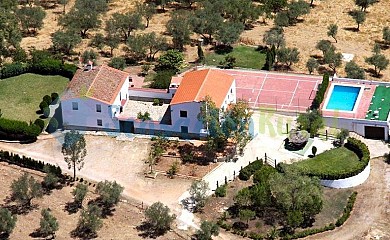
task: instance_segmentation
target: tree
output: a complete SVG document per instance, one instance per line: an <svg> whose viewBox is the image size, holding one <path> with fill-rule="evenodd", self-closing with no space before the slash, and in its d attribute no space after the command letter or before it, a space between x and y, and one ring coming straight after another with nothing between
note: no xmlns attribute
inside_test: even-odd
<svg viewBox="0 0 390 240"><path fill-rule="evenodd" d="M278 49L277 52L278 61L286 65L289 69L293 63L297 63L299 60L299 52L297 48L286 48L285 47Z"/></svg>
<svg viewBox="0 0 390 240"><path fill-rule="evenodd" d="M62 152L64 156L64 159L67 164L69 169L73 168L73 181L75 181L76 175L76 166L80 171L84 164L84 159L87 153L86 147L86 143L85 139L83 135L76 131L72 130L72 131L66 133L64 138L64 142L62 146Z"/></svg>
<svg viewBox="0 0 390 240"><path fill-rule="evenodd" d="M191 20L191 25L195 33L200 34L205 41L205 43L212 43L213 37L218 31L224 19L219 12L214 10L213 4L207 1L202 2L203 8L196 9L194 13Z"/></svg>
<svg viewBox="0 0 390 240"><path fill-rule="evenodd" d="M331 69L332 69L335 74L336 72L336 68L340 66L341 66L342 62L342 58L343 58L342 54L338 52L337 54L334 50L329 50L325 52L324 57L324 63L328 64Z"/></svg>
<svg viewBox="0 0 390 240"><path fill-rule="evenodd" d="M349 130L347 129L342 128L340 131L340 132L337 133L337 136L336 136L340 143L340 145L344 145L345 140L349 135Z"/></svg>
<svg viewBox="0 0 390 240"><path fill-rule="evenodd" d="M62 30L60 30L55 32L52 36L52 41L54 50L58 51L66 55L69 55L70 53L81 41L82 40L79 34L74 31L70 30L60 31Z"/></svg>
<svg viewBox="0 0 390 240"><path fill-rule="evenodd" d="M0 8L0 66L3 62L3 59L10 56L12 49L18 48L20 43L22 39L22 34L20 30L18 21L10 5L9 4L10 9L4 9ZM7 3L2 1L0 4L4 5Z"/></svg>
<svg viewBox="0 0 390 240"><path fill-rule="evenodd" d="M364 11L365 12L369 5L371 5L375 3L377 1L375 0L355 0L355 4L360 7L361 7L361 11Z"/></svg>
<svg viewBox="0 0 390 240"><path fill-rule="evenodd" d="M314 109L315 110L308 110L304 113L299 114L298 119L297 117L297 122L300 128L309 132L311 137L313 137L317 134L318 130L322 128L324 126L323 119L321 114L318 110Z"/></svg>
<svg viewBox="0 0 390 240"><path fill-rule="evenodd" d="M43 20L46 16L46 12L42 9L43 8L38 6L36 7L21 7L21 8L17 10L16 14L19 19L22 29L29 34L30 34L30 29L32 29L34 34L35 33L37 29L41 29L43 26Z"/></svg>
<svg viewBox="0 0 390 240"><path fill-rule="evenodd" d="M148 33L144 35L145 42L145 46L148 50L148 54L147 59L150 60L154 60L156 54L161 51L166 50L167 46L167 40L165 37L156 35L155 31L151 33Z"/></svg>
<svg viewBox="0 0 390 240"><path fill-rule="evenodd" d="M16 224L17 218L14 214L13 216L12 214L8 209L0 207L0 237L3 235L5 235L5 237L9 236L12 232ZM6 237L5 239L7 239Z"/></svg>
<svg viewBox="0 0 390 240"><path fill-rule="evenodd" d="M227 19L232 22L238 22L244 24L242 25L247 25L247 24L257 20L259 17L262 10L261 7L253 3L253 1L249 0L231 0L229 1L224 3L224 7L223 9L225 13L224 16ZM219 11L215 11L219 13L221 12Z"/></svg>
<svg viewBox="0 0 390 240"><path fill-rule="evenodd" d="M55 232L59 229L59 225L57 219L51 214L50 209L42 209L41 214L40 224L39 233L44 237L52 236L52 238L55 238Z"/></svg>
<svg viewBox="0 0 390 240"><path fill-rule="evenodd" d="M357 25L356 31L357 30L358 32L360 29L360 24L362 24L366 19L366 14L365 12L354 10L351 14Z"/></svg>
<svg viewBox="0 0 390 240"><path fill-rule="evenodd" d="M162 203L160 202L156 202L146 209L145 212L146 221L149 226L151 231L155 234L157 235L161 235L163 234L170 229L173 222L176 218L176 214L170 214L170 209Z"/></svg>
<svg viewBox="0 0 390 240"><path fill-rule="evenodd" d="M281 28L286 27L288 27L290 24L290 20L287 11L282 11L277 13L274 18L274 25Z"/></svg>
<svg viewBox="0 0 390 240"><path fill-rule="evenodd" d="M385 44L390 45L390 28L387 26L383 28L383 39Z"/></svg>
<svg viewBox="0 0 390 240"><path fill-rule="evenodd" d="M92 63L96 64L96 60L98 56L98 54L92 49L88 50L86 50L82 53L81 58L82 63L87 64L90 62L94 62Z"/></svg>
<svg viewBox="0 0 390 240"><path fill-rule="evenodd" d="M42 185L46 188L50 190L51 189L55 188L59 180L58 176L50 170L52 169L47 166L45 166L43 170L47 173L46 174L43 180L43 184Z"/></svg>
<svg viewBox="0 0 390 240"><path fill-rule="evenodd" d="M99 194L99 198L105 207L109 208L113 206L119 202L119 200L120 196L124 189L124 188L115 181L111 182L106 180L103 182L99 182L97 185L96 189L96 193Z"/></svg>
<svg viewBox="0 0 390 240"><path fill-rule="evenodd" d="M248 207L248 206L252 205L251 193L249 189L248 188L244 188L240 190L234 198L234 201L236 205L240 208L244 207Z"/></svg>
<svg viewBox="0 0 390 240"><path fill-rule="evenodd" d="M345 67L345 71L347 74L347 78L358 79L365 79L365 74L364 69L358 66L354 61L350 61L349 63L348 61Z"/></svg>
<svg viewBox="0 0 390 240"><path fill-rule="evenodd" d="M83 209L80 216L76 230L74 231L74 235L86 238L93 238L97 236L97 232L102 226L101 214L101 210L98 206L94 204L89 204L91 205L88 205L87 209Z"/></svg>
<svg viewBox="0 0 390 240"><path fill-rule="evenodd" d="M286 7L288 5L287 0L267 0L269 1L264 1L264 8L266 12L271 12L276 13L280 11Z"/></svg>
<svg viewBox="0 0 390 240"><path fill-rule="evenodd" d="M328 29L327 35L330 37L332 37L335 41L337 44L337 39L336 37L338 32L338 28L337 24L330 24L327 29Z"/></svg>
<svg viewBox="0 0 390 240"><path fill-rule="evenodd" d="M141 60L145 58L146 58L147 54L146 53L146 49L145 45L147 40L145 37L145 35L139 34L141 35L137 35L129 37L126 42L126 47L124 48L131 58L135 60Z"/></svg>
<svg viewBox="0 0 390 240"><path fill-rule="evenodd" d="M321 40L316 44L316 48L321 51L322 51L322 52L324 56L327 51L335 51L335 48L330 41L326 40Z"/></svg>
<svg viewBox="0 0 390 240"><path fill-rule="evenodd" d="M117 13L113 14L111 19L108 20L107 24L118 31L123 40L126 42L134 30L141 29L144 27L142 23L142 16L137 12L133 11L129 11L123 14Z"/></svg>
<svg viewBox="0 0 390 240"><path fill-rule="evenodd" d="M99 33L98 33L96 34L95 34L91 40L89 45L93 47L95 47L100 50L102 50L104 48L105 44L105 38L103 34Z"/></svg>
<svg viewBox="0 0 390 240"><path fill-rule="evenodd" d="M386 57L386 56L380 53L380 50L379 45L376 44L374 47L373 51L373 55L371 57L365 58L365 62L369 64L374 65L374 73L376 77L380 77L380 72L388 67L389 63L389 61Z"/></svg>
<svg viewBox="0 0 390 240"><path fill-rule="evenodd" d="M234 67L236 63L236 58L233 56L229 54L225 56L224 60L223 60L218 64L220 64L222 68L229 69L235 68Z"/></svg>
<svg viewBox="0 0 390 240"><path fill-rule="evenodd" d="M27 207L31 206L31 202L33 198L39 198L43 196L43 194L41 186L39 182L34 179L34 177L30 176L26 173L25 173L16 180L13 181L11 185L11 198L16 201L21 203L23 206L27 206Z"/></svg>
<svg viewBox="0 0 390 240"><path fill-rule="evenodd" d="M182 51L184 50L184 45L188 44L192 41L191 40L190 36L192 32L190 21L190 17L188 13L184 11L180 10L182 11L176 11L171 14L171 17L166 26L168 32L172 37L173 44L175 49Z"/></svg>
<svg viewBox="0 0 390 240"><path fill-rule="evenodd" d="M319 65L316 59L315 59L311 57L312 58L309 58L306 64L306 66L309 72L309 74L313 74L311 73L315 72L313 71L317 69Z"/></svg>
<svg viewBox="0 0 390 240"><path fill-rule="evenodd" d="M279 47L283 47L285 44L284 30L280 27L277 27L273 28L269 29L271 30L266 31L264 35L263 36L263 42L267 45L271 47L271 46L275 46L277 50Z"/></svg>
<svg viewBox="0 0 390 240"><path fill-rule="evenodd" d="M301 175L297 172L287 168L285 173L275 173L271 175L269 181L272 195L276 203L280 208L286 217L286 225L293 230L297 227L301 225L304 221L308 221L321 211L323 203L322 198L322 188L319 179Z"/></svg>
<svg viewBox="0 0 390 240"><path fill-rule="evenodd" d="M74 201L78 208L80 208L82 207L82 203L87 194L88 190L88 186L82 183L78 183L75 188L71 192L74 197Z"/></svg>
<svg viewBox="0 0 390 240"><path fill-rule="evenodd" d="M310 12L310 6L307 2L303 0L299 0L297 1L293 0L292 2L288 4L287 16L288 16L289 21L289 25L292 25L297 23L300 16L307 14Z"/></svg>
<svg viewBox="0 0 390 240"><path fill-rule="evenodd" d="M246 221L246 224L249 224L249 220L253 219L256 215L256 212L253 211L248 209L240 209L239 212L239 217L241 221Z"/></svg>
<svg viewBox="0 0 390 240"><path fill-rule="evenodd" d="M137 2L136 5L136 12L140 13L141 16L145 18L146 22L145 28L148 28L149 24L150 21L154 14L156 14L156 7L154 3L149 3L151 4L145 3L141 3Z"/></svg>
<svg viewBox="0 0 390 240"><path fill-rule="evenodd" d="M126 64L126 60L122 57L116 57L112 58L110 62L109 61L108 66L112 67L116 69L123 70L127 66Z"/></svg>
<svg viewBox="0 0 390 240"><path fill-rule="evenodd" d="M193 200L194 204L194 211L198 211L202 209L205 206L208 195L209 188L209 184L206 181L202 180L195 180L191 185L189 189L190 198Z"/></svg>
<svg viewBox="0 0 390 240"><path fill-rule="evenodd" d="M68 4L69 0L59 0L59 3L63 5L63 14L66 14L66 5Z"/></svg>
<svg viewBox="0 0 390 240"><path fill-rule="evenodd" d="M174 72L178 72L183 67L184 61L184 55L180 52L176 50L168 50L158 58L156 68L157 71L166 70L173 70Z"/></svg>
<svg viewBox="0 0 390 240"><path fill-rule="evenodd" d="M240 35L243 31L244 29L244 25L240 22L223 22L219 27L216 38L219 42L225 45L229 46L239 40Z"/></svg>
<svg viewBox="0 0 390 240"><path fill-rule="evenodd" d="M212 240L212 236L218 236L219 234L219 226L216 224L212 222L205 220L206 221L202 221L201 224L200 229L196 231L195 235L197 240Z"/></svg>

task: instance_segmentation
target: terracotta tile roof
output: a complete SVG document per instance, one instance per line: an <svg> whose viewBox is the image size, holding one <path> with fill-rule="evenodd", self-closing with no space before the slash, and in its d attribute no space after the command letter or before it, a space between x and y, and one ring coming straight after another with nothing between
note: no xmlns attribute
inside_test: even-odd
<svg viewBox="0 0 390 240"><path fill-rule="evenodd" d="M89 71L84 71L83 69L79 69L74 76L68 85L66 90L64 94L61 99L66 100L83 97L91 98L108 104L112 104L117 96L120 90L129 74L123 71L112 68L105 65L100 66L96 67Z"/></svg>
<svg viewBox="0 0 390 240"><path fill-rule="evenodd" d="M232 76L215 69L204 69L186 73L183 78L179 87L171 101L171 105L176 104L188 102L199 102L203 100L205 96L209 95L215 103L217 107L221 107L226 96L234 80Z"/></svg>

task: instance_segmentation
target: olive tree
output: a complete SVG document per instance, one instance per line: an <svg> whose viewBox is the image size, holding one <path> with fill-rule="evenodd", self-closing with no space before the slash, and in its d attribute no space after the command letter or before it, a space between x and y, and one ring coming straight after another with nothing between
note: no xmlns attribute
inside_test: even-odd
<svg viewBox="0 0 390 240"><path fill-rule="evenodd" d="M72 130L72 131L66 133L64 138L64 142L62 145L62 152L64 156L64 159L67 164L69 169L73 168L73 181L75 180L76 176L76 169L81 170L84 165L84 159L87 153L86 147L86 143L85 139L83 135L76 131Z"/></svg>
<svg viewBox="0 0 390 240"><path fill-rule="evenodd" d="M170 214L170 209L162 203L161 202L157 202L155 203L154 203L149 207L145 210L146 223L148 224L149 229L148 229L151 233L152 234L157 235L161 235L163 234L170 229L173 222L176 218L176 214Z"/></svg>
<svg viewBox="0 0 390 240"><path fill-rule="evenodd" d="M11 213L8 209L4 208L1 207L0 210L0 239L2 235L5 237L6 237L11 234L16 225L17 217Z"/></svg>

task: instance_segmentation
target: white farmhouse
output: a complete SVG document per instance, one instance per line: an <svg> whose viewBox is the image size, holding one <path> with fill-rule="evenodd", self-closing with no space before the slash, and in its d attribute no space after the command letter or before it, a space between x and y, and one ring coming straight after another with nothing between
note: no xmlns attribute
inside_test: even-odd
<svg viewBox="0 0 390 240"><path fill-rule="evenodd" d="M109 67L105 65L93 67L92 65L88 65L85 69L79 69L76 73L66 89L64 94L61 98L61 104L64 129L96 130L119 131L119 121L117 117L120 113L128 98L129 84L129 74L125 72Z"/></svg>

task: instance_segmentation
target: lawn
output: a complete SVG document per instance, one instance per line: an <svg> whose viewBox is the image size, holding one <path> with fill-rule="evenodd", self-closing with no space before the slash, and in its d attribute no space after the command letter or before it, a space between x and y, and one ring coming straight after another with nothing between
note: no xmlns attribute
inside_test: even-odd
<svg viewBox="0 0 390 240"><path fill-rule="evenodd" d="M340 147L326 151L320 154L313 158L292 164L293 166L306 173L309 173L314 175L323 174L327 174L347 172L351 169L355 169L364 163L360 161L357 155L353 152L344 147Z"/></svg>
<svg viewBox="0 0 390 240"><path fill-rule="evenodd" d="M3 114L2 117L11 119L15 119L25 121L33 121L40 116L35 112L39 109L39 105L44 95L49 95L54 92L61 94L65 89L69 80L67 78L59 76L45 76L34 74L24 74L18 76L0 80L0 108Z"/></svg>
<svg viewBox="0 0 390 240"><path fill-rule="evenodd" d="M235 46L232 52L228 53L220 54L213 52L206 54L205 61L206 65L215 66L220 65L220 62L224 60L225 56L229 54L236 58L236 67L244 68L257 69L262 69L265 63L265 59L266 55L261 52L256 50L256 48L247 46Z"/></svg>

